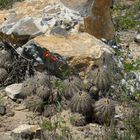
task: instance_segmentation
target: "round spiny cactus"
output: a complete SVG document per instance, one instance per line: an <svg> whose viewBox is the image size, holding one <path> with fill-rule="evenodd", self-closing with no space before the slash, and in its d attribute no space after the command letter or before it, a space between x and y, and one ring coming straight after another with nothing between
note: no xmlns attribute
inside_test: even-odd
<svg viewBox="0 0 140 140"><path fill-rule="evenodd" d="M39 112L42 113L43 111L43 102L41 98L35 95L31 95L33 96L28 96L25 101L25 107L31 111L35 112Z"/></svg>
<svg viewBox="0 0 140 140"><path fill-rule="evenodd" d="M72 125L77 126L85 126L87 124L85 116L82 116L84 115L77 113L76 113L72 114L72 116L70 117L70 121Z"/></svg>
<svg viewBox="0 0 140 140"><path fill-rule="evenodd" d="M98 123L103 124L109 125L115 113L115 105L113 101L107 98L103 98L99 100L100 101L95 102L94 107L94 115L95 119Z"/></svg>
<svg viewBox="0 0 140 140"><path fill-rule="evenodd" d="M83 91L80 91L76 93L73 97L70 104L71 111L74 112L80 113L84 115L88 115L87 116L91 114L92 110L92 100L90 96L87 92Z"/></svg>
<svg viewBox="0 0 140 140"><path fill-rule="evenodd" d="M107 70L103 67L102 68L98 68L98 72L96 71L93 76L94 77L93 82L96 87L100 90L102 91L106 90L110 87L111 83L111 76Z"/></svg>
<svg viewBox="0 0 140 140"><path fill-rule="evenodd" d="M41 85L38 87L37 86L36 93L37 95L44 100L48 99L50 94L50 90L48 86L46 85L47 86Z"/></svg>
<svg viewBox="0 0 140 140"><path fill-rule="evenodd" d="M32 95L36 93L36 84L33 78L28 78L30 79L25 80L23 83L21 90L21 96L23 96L25 98L28 96Z"/></svg>
<svg viewBox="0 0 140 140"><path fill-rule="evenodd" d="M57 77L49 75L45 73L38 73L34 78L38 86L39 85L46 85L51 86L52 85L52 81L57 79L55 78Z"/></svg>
<svg viewBox="0 0 140 140"><path fill-rule="evenodd" d="M5 67L5 68L9 66L7 65L10 65L12 61L12 58L10 53L4 50L2 50L0 54L0 67Z"/></svg>
<svg viewBox="0 0 140 140"><path fill-rule="evenodd" d="M50 92L50 94L48 102L51 103L56 103L60 102L62 97L61 96L60 92L56 89L52 89Z"/></svg>
<svg viewBox="0 0 140 140"><path fill-rule="evenodd" d="M8 75L7 71L3 68L0 68L0 83L4 82L8 76Z"/></svg>
<svg viewBox="0 0 140 140"><path fill-rule="evenodd" d="M74 94L75 94L82 89L82 83L81 79L75 76L70 76L68 79L64 80L64 94L65 98L69 100L70 99L72 98Z"/></svg>
<svg viewBox="0 0 140 140"><path fill-rule="evenodd" d="M48 83L48 75L44 73L38 73L37 76L36 74L34 78L38 86L39 85L47 85Z"/></svg>

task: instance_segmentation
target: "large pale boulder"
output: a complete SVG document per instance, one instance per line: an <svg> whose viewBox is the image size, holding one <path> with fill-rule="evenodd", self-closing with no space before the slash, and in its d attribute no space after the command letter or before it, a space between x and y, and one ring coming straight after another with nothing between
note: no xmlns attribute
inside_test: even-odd
<svg viewBox="0 0 140 140"><path fill-rule="evenodd" d="M25 47L23 48L29 49L27 48L31 49L33 45L31 44L37 44L37 46L42 46L40 47L45 48L52 52L58 53L59 54L68 60L69 64L74 67L81 69L81 68L86 70L88 68L95 64L95 61L100 60L102 61L102 56L107 55L111 55L113 54L113 50L108 46L99 40L92 36L87 33L74 33L76 34L71 34L66 36L54 35L42 35L37 37L33 39L31 43L29 42L23 46ZM109 60L112 61L114 60Z"/></svg>

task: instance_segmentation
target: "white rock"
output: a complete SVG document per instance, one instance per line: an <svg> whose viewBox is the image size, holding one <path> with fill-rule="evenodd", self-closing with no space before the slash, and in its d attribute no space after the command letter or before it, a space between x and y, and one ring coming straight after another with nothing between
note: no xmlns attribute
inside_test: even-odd
<svg viewBox="0 0 140 140"><path fill-rule="evenodd" d="M22 83L18 83L20 84L14 84L10 85L5 88L5 92L8 94L6 95L12 99L16 99L20 97L21 90L22 86Z"/></svg>
<svg viewBox="0 0 140 140"><path fill-rule="evenodd" d="M30 138L33 137L37 135L38 134L42 135L39 133L41 129L38 125L33 125L23 124L19 126L13 130L12 129L11 135L14 140L22 140L26 138L28 139L32 139Z"/></svg>
<svg viewBox="0 0 140 140"><path fill-rule="evenodd" d="M41 129L40 128L38 125L33 125L23 124L19 126L13 130L11 131L14 133L20 133L29 131L36 132L36 131Z"/></svg>
<svg viewBox="0 0 140 140"><path fill-rule="evenodd" d="M126 80L124 79L122 79L121 83L122 81L122 85L125 85L126 84Z"/></svg>
<svg viewBox="0 0 140 140"><path fill-rule="evenodd" d="M134 42L140 43L140 34L137 34L134 39L136 41Z"/></svg>

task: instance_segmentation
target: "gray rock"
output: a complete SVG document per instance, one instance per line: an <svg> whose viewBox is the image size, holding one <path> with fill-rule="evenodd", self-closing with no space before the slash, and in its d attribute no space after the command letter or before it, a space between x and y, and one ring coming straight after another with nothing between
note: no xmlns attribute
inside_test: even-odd
<svg viewBox="0 0 140 140"><path fill-rule="evenodd" d="M129 79L136 79L137 75L133 72L129 72L126 77L127 81Z"/></svg>
<svg viewBox="0 0 140 140"><path fill-rule="evenodd" d="M130 88L131 93L134 93L135 91L134 87L132 85Z"/></svg>
<svg viewBox="0 0 140 140"><path fill-rule="evenodd" d="M11 133L12 138L15 140L26 140L24 139L29 140L30 140L34 138L39 138L41 134L40 133L41 128L37 125L33 125L23 124L14 129Z"/></svg>
<svg viewBox="0 0 140 140"><path fill-rule="evenodd" d="M135 42L140 43L140 34L137 34L134 39Z"/></svg>
<svg viewBox="0 0 140 140"><path fill-rule="evenodd" d="M0 105L0 115L5 115L6 113L6 107L2 105Z"/></svg>
<svg viewBox="0 0 140 140"><path fill-rule="evenodd" d="M66 36L67 35L67 31L64 29L58 26L59 27L53 27L50 33L50 34L57 35L58 34L59 35Z"/></svg>
<svg viewBox="0 0 140 140"><path fill-rule="evenodd" d="M5 92L7 93L7 96L14 100L15 99L22 98L21 94L19 93L21 93L22 83L18 84L14 84L10 85L5 88Z"/></svg>

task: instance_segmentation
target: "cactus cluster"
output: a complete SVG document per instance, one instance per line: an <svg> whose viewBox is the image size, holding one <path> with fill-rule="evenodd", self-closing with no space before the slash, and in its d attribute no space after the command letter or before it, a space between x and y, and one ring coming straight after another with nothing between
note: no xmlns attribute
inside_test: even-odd
<svg viewBox="0 0 140 140"><path fill-rule="evenodd" d="M90 76L86 82L85 81L81 82L82 81L75 76L72 76L64 81L64 97L70 101L70 106L69 104L72 113L78 113L82 115L74 115L73 118L74 118L72 124L76 126L81 125L82 125L81 122L80 123L82 117L79 116L83 115L88 121L88 119L92 119L92 121L94 121L98 123L103 124L109 125L111 121L114 116L115 109L115 105L113 101L112 100L107 98L103 98L99 99L100 98L94 98L91 94L95 96L97 96L98 93L99 95L99 91L108 91L106 90L110 87L111 83L110 75L109 74L105 68L97 67L96 67L95 71L91 71ZM83 125L87 124L84 121ZM85 85L87 86L83 86L83 84ZM89 81L89 86L88 84ZM94 101L97 100L96 102Z"/></svg>
<svg viewBox="0 0 140 140"><path fill-rule="evenodd" d="M43 108L39 106L38 109L35 110L36 106L37 108L36 104L46 105L47 104L57 103L59 100L59 98L61 98L59 94L57 89L51 89L50 85L51 83L51 82L56 78L52 76L50 77L46 77L49 76L43 73L39 73L39 74L33 77L27 79L23 82L21 90L21 98L22 96L25 100L25 104L26 108L29 108L29 110L34 110L39 112L42 111L46 111L44 107ZM31 101L32 99L36 100L36 103L34 107L32 107L32 106L34 103L35 102ZM30 106L31 105L31 108Z"/></svg>

